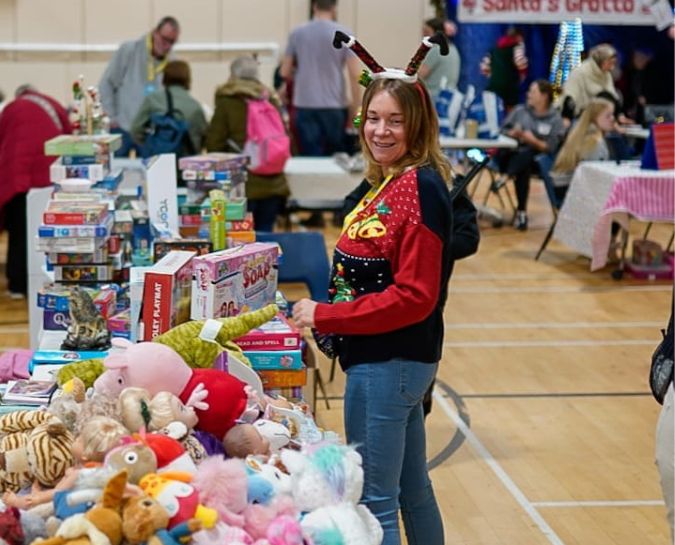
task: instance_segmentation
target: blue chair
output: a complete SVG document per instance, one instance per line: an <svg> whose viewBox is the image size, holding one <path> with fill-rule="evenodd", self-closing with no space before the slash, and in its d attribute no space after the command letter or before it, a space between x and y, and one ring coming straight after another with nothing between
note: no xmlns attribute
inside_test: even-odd
<svg viewBox="0 0 675 545"><path fill-rule="evenodd" d="M256 240L262 242L277 242L281 248L282 256L279 261L278 272L278 283L303 283L307 285L312 299L319 302L328 302L328 294L330 271L330 266L323 234L319 232L256 232ZM306 361L307 366L316 368L314 384L314 396L317 400L316 392L317 386L321 391L327 408L330 409L327 394L323 380L313 354ZM335 361L332 361L331 378L334 372Z"/></svg>
<svg viewBox="0 0 675 545"><path fill-rule="evenodd" d="M330 265L326 250L325 240L321 232L256 232L256 240L262 242L277 242L281 248L282 254L279 265L278 276L279 283L302 283L306 284L313 300L327 303L330 272Z"/></svg>

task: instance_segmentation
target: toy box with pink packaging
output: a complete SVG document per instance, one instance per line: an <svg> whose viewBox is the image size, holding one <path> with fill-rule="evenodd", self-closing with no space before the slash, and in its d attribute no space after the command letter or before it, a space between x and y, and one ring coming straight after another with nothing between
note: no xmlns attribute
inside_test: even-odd
<svg viewBox="0 0 675 545"><path fill-rule="evenodd" d="M193 261L194 281L191 311L191 319L201 319L232 316L244 312L258 309L275 302L278 275L277 266L279 251L277 244L271 243L252 243L196 257Z"/></svg>

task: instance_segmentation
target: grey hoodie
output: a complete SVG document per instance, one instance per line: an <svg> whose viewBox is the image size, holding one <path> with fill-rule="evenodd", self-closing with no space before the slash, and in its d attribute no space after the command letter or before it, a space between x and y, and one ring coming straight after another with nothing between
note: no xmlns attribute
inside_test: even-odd
<svg viewBox="0 0 675 545"><path fill-rule="evenodd" d="M537 138L545 141L548 146L547 154L556 152L563 138L565 131L561 115L555 107L550 107L548 111L539 117L532 108L525 105L517 105L510 113L505 120L502 127L502 133L519 126L523 130L530 130Z"/></svg>

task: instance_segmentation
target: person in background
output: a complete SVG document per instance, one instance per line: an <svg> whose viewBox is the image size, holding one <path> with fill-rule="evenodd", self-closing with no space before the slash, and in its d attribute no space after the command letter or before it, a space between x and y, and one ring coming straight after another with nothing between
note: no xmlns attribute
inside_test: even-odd
<svg viewBox="0 0 675 545"><path fill-rule="evenodd" d="M604 137L614 129L615 123L613 102L600 98L594 98L590 102L570 132L558 153L551 172L556 188L556 196L561 199L565 194L570 183L575 169L580 162L588 160L609 160L610 152Z"/></svg>
<svg viewBox="0 0 675 545"><path fill-rule="evenodd" d="M590 50L588 58L573 69L563 87L562 93L559 100L566 125L570 125L572 120L579 117L590 101L601 93L606 92L619 103L619 95L615 87L612 73L617 63L617 53L614 47L609 44L599 44Z"/></svg>
<svg viewBox="0 0 675 545"><path fill-rule="evenodd" d="M55 158L44 155L44 142L61 134L72 133L67 112L55 99L40 92L30 85L22 85L15 91L15 99L5 107L0 115L0 171L2 175L0 186L0 207L4 216L4 225L8 233L8 242L6 268L9 296L13 298L24 298L27 293L27 268L26 195L31 188L45 187L51 185L49 167Z"/></svg>
<svg viewBox="0 0 675 545"><path fill-rule="evenodd" d="M297 147L300 156L329 156L347 149L347 128L352 125L351 119L356 115L362 93L358 81L361 71L358 59L347 48L338 50L331 46L336 29L348 34L352 33L335 22L337 15L337 0L311 0L312 19L296 28L290 33L286 51L281 63L280 74L286 81L293 80L292 106L294 111L293 128L297 137ZM323 226L324 222L321 213L315 213L303 224L311 227ZM346 68L348 72L351 104L348 99L344 73Z"/></svg>
<svg viewBox="0 0 675 545"><path fill-rule="evenodd" d="M440 49L435 47L430 50L419 69L419 77L423 79L432 97L435 98L442 88L456 89L458 85L461 65L461 61L459 53L455 45L448 38L448 54L444 56L440 54ZM444 21L439 18L433 18L425 21L422 33L424 37L429 37L438 32L446 36Z"/></svg>
<svg viewBox="0 0 675 545"><path fill-rule="evenodd" d="M176 118L185 121L188 127L188 139L184 142L181 150L177 153L178 157L200 153L208 124L200 103L191 96L189 92L191 84L191 72L188 63L180 60L168 62L163 72L162 82L163 88L145 97L133 121L131 128L131 134L135 142L142 146L146 136L146 132L152 113L167 113L168 107L166 92L170 93Z"/></svg>
<svg viewBox="0 0 675 545"><path fill-rule="evenodd" d="M409 545L441 545L444 541L442 520L427 470L425 434L422 401L437 372L443 344L443 309L446 301L451 262L453 207L448 186L452 171L440 148L438 122L429 93L420 81L408 82L385 75L370 82L363 99L360 135L366 163L366 180L361 185L361 198L346 218L334 252L332 275L332 303L323 304L304 298L293 305L293 318L298 326L315 328L319 335L330 335L346 377L344 417L347 442L356 445L363 458L364 484L362 501L380 521L384 531L383 545L400 545L398 514L400 509Z"/></svg>
<svg viewBox="0 0 675 545"><path fill-rule="evenodd" d="M514 227L519 230L526 230L528 226L527 205L529 194L530 178L536 167L535 158L537 154L543 153L552 154L556 152L563 138L565 131L562 119L557 110L552 106L553 96L552 86L547 80L539 79L532 83L529 88L525 105L520 105L511 111L503 123L502 132L518 141L518 147L514 149L501 149L496 158L500 172L514 177L517 202L517 208Z"/></svg>
<svg viewBox="0 0 675 545"><path fill-rule="evenodd" d="M526 55L523 37L519 30L514 27L509 27L505 35L499 38L496 45L482 60L480 66L481 73L489 78L486 90L493 92L502 98L507 111L511 110L515 105L519 103L520 85L525 79L528 69L528 60Z"/></svg>
<svg viewBox="0 0 675 545"><path fill-rule="evenodd" d="M332 47L332 40L336 30L351 33L336 22L336 0L312 0L312 20L296 28L290 34L286 51L280 69L281 76L286 79L293 78L293 105L296 111L296 124L299 140L299 153L304 156L328 156L344 150L345 129L348 124L348 112L353 116L357 113L361 92L358 80L361 71L358 59L347 49L338 50ZM352 103L348 104L344 74L345 66L348 70Z"/></svg>
<svg viewBox="0 0 675 545"><path fill-rule="evenodd" d="M161 85L162 74L168 62L171 51L179 37L180 29L178 21L172 16L163 17L152 31L135 40L122 43L111 59L105 70L99 83L99 88L102 104L111 121L111 132L123 134L122 147L116 152L116 156L127 156L135 146L130 134L132 123L145 97L155 92Z"/></svg>
<svg viewBox="0 0 675 545"><path fill-rule="evenodd" d="M230 79L215 91L215 111L207 131L206 144L207 151L241 151L244 147L247 131L247 100L267 97L277 108L281 107L279 100L273 91L260 82L258 62L251 56L242 56L234 60L230 67ZM248 172L246 186L246 194L249 211L253 212L255 228L259 231L272 231L278 215L284 210L286 200L290 192L285 175L281 173L265 176Z"/></svg>

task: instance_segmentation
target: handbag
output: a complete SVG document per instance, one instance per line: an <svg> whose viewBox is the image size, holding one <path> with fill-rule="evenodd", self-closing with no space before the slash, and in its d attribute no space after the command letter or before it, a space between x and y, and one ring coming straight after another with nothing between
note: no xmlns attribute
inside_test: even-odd
<svg viewBox="0 0 675 545"><path fill-rule="evenodd" d="M661 406L669 386L673 381L674 364L673 321L673 317L671 312L671 316L667 330L662 331L663 339L656 349L652 357L649 379L650 388L654 397Z"/></svg>

